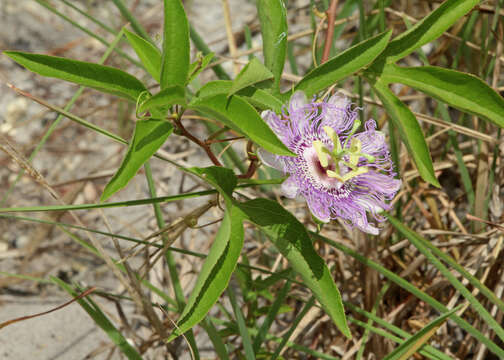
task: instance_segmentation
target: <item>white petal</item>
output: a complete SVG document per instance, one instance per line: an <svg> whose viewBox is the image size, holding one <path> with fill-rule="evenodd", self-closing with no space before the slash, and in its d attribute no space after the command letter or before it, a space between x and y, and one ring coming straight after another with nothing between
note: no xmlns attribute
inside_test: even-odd
<svg viewBox="0 0 504 360"><path fill-rule="evenodd" d="M277 156L262 148L258 148L257 154L262 163L263 163L268 166L276 169L283 172L285 168L283 162L277 158Z"/></svg>
<svg viewBox="0 0 504 360"><path fill-rule="evenodd" d="M363 217L358 217L354 223L359 229L367 233L374 235L378 235L379 233L379 229L376 227L368 223L366 225L366 222ZM363 216L366 216L365 212Z"/></svg>
<svg viewBox="0 0 504 360"><path fill-rule="evenodd" d="M281 186L282 194L288 198L295 198L299 192L299 188L297 184L294 180L292 176L289 176L282 184Z"/></svg>
<svg viewBox="0 0 504 360"><path fill-rule="evenodd" d="M305 93L301 91L297 91L291 96L289 104L289 112L298 110L305 106L307 103L307 99Z"/></svg>
<svg viewBox="0 0 504 360"><path fill-rule="evenodd" d="M369 199L361 198L354 200L360 205L368 212L370 212L374 214L379 214L383 212L384 210L383 208L368 200Z"/></svg>
<svg viewBox="0 0 504 360"><path fill-rule="evenodd" d="M329 98L327 102L337 107L338 108L346 109L349 104L350 104L350 100L340 92L337 92L337 93L333 95Z"/></svg>
<svg viewBox="0 0 504 360"><path fill-rule="evenodd" d="M261 113L261 115L262 119L269 125L271 126L271 122L275 119L274 118L273 116L276 114L272 111L270 110L266 110Z"/></svg>

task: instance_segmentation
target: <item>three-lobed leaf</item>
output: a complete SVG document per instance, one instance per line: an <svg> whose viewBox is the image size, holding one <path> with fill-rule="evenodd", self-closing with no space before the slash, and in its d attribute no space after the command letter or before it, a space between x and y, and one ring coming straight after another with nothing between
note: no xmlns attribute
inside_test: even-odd
<svg viewBox="0 0 504 360"><path fill-rule="evenodd" d="M388 85L379 81L372 84L373 88L383 104L390 118L399 130L401 137L414 161L421 176L424 180L437 187L441 187L435 175L430 153L421 128L416 118L406 105L386 86Z"/></svg>
<svg viewBox="0 0 504 360"><path fill-rule="evenodd" d="M401 83L421 91L450 105L463 111L480 116L488 119L500 127L504 127L504 99L482 80L470 74L443 68L433 66L411 67L402 67L391 64L384 67L383 71L380 77L383 82L392 83Z"/></svg>
<svg viewBox="0 0 504 360"><path fill-rule="evenodd" d="M24 52L10 51L4 51L4 54L31 71L41 75L60 79L75 83L119 96L135 102L140 94L147 90L143 83L133 76L121 70L111 67L92 63L52 56Z"/></svg>
<svg viewBox="0 0 504 360"><path fill-rule="evenodd" d="M295 271L297 271L335 324L344 335L351 339L351 333L347 324L341 297L330 272L325 262L317 253L304 226L291 214L275 201L259 198L242 203L236 204L243 212L247 219L261 228L268 236L278 250L289 262Z"/></svg>
<svg viewBox="0 0 504 360"><path fill-rule="evenodd" d="M290 156L295 156L277 137L253 107L244 100L237 96L233 96L229 98L224 94L217 94L211 96L194 98L190 103L188 107L192 109L211 116L219 120L227 126L245 135L260 146L269 151L276 154Z"/></svg>
<svg viewBox="0 0 504 360"><path fill-rule="evenodd" d="M185 11L183 6L181 0L164 0L164 15L163 38L161 74L161 88L163 89L169 86L176 85L185 86L188 77L190 58L189 25Z"/></svg>
<svg viewBox="0 0 504 360"><path fill-rule="evenodd" d="M299 83L295 86L295 90L302 90L308 98L332 85L338 81L347 77L364 68L373 62L386 47L391 34L391 30L383 33L357 44L314 69L302 78Z"/></svg>
<svg viewBox="0 0 504 360"><path fill-rule="evenodd" d="M141 120L136 122L134 133L126 154L118 170L106 186L103 192L100 200L104 201L116 192L125 187L129 181L133 178L141 167L164 143L173 130L173 126L168 121L157 119Z"/></svg>
<svg viewBox="0 0 504 360"><path fill-rule="evenodd" d="M125 36L139 58L147 71L159 84L160 80L160 76L162 55L159 49L151 43L136 34L129 31L125 29Z"/></svg>

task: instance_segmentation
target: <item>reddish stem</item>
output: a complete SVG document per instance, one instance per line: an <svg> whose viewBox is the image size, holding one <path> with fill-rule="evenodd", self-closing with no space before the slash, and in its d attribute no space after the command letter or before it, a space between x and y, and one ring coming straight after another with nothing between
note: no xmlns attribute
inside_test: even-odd
<svg viewBox="0 0 504 360"><path fill-rule="evenodd" d="M328 10L326 11L327 17L328 25L326 33L326 37L323 54L322 56L321 63L325 62L329 59L331 47L332 47L334 32L336 12L338 3L338 0L332 0Z"/></svg>
<svg viewBox="0 0 504 360"><path fill-rule="evenodd" d="M257 156L253 155L252 152L252 143L250 140L247 144L247 152L249 157L250 163L246 173L236 176L239 178L251 178L254 174L257 168L257 164L258 160Z"/></svg>
<svg viewBox="0 0 504 360"><path fill-rule="evenodd" d="M182 124L180 120L180 117L176 116L178 117L173 118L174 121L180 131L182 136L184 136L196 144L203 148L205 152L206 152L210 159L214 164L214 165L222 167L222 165L215 155L212 151L209 145L194 136L189 132L187 130Z"/></svg>

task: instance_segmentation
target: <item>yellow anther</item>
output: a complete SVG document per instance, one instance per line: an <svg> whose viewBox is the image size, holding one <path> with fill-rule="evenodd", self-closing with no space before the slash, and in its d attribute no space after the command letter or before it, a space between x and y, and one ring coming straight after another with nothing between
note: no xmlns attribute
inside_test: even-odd
<svg viewBox="0 0 504 360"><path fill-rule="evenodd" d="M340 140L338 135L334 129L328 126L324 126L323 129L326 133L329 138L330 138L334 145L333 153L335 154L339 154L341 152L342 148Z"/></svg>
<svg viewBox="0 0 504 360"><path fill-rule="evenodd" d="M314 142L313 140L313 146L315 149L319 160L322 167L326 168L328 165L328 160L327 149L325 148L323 143L319 140L315 140Z"/></svg>
<svg viewBox="0 0 504 360"><path fill-rule="evenodd" d="M343 183L347 181L356 176L361 175L368 172L368 168L363 166L349 172L342 176L336 172L329 170L326 172L329 177L334 178L339 181Z"/></svg>
<svg viewBox="0 0 504 360"><path fill-rule="evenodd" d="M350 155L350 159L349 161L352 168L354 168L358 163L361 153L362 144L360 140L356 138L351 139L351 143L349 151Z"/></svg>

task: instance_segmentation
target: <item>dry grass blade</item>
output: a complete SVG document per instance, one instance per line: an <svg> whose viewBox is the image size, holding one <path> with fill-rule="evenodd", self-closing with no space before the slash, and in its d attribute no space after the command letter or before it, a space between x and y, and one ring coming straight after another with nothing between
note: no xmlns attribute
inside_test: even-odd
<svg viewBox="0 0 504 360"><path fill-rule="evenodd" d="M4 135L0 133L0 150L4 151L8 155L23 169L39 184L43 186L53 197L53 198L58 199L58 194L53 190L49 184L44 178L29 162L7 139Z"/></svg>
<svg viewBox="0 0 504 360"><path fill-rule="evenodd" d="M469 220L477 221L491 226L496 228L501 231L504 232L504 226L483 219L472 215L467 213L466 218Z"/></svg>
<svg viewBox="0 0 504 360"><path fill-rule="evenodd" d="M12 324L26 320L34 318L54 312L61 309L82 298L87 296L96 290L96 289L97 288L93 287L89 289L88 289L78 296L69 301L50 310L36 314L21 317L6 321L7 322L0 323L0 329Z"/></svg>

